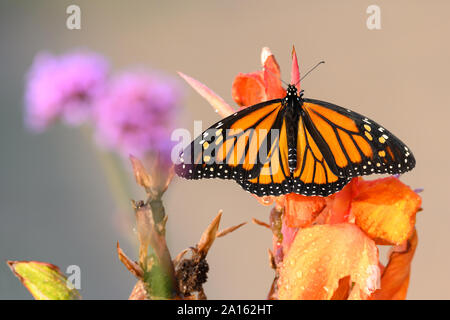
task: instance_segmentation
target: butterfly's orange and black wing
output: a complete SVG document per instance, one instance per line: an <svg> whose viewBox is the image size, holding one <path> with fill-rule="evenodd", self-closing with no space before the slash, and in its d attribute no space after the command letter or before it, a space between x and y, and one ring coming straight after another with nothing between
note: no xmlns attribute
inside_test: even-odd
<svg viewBox="0 0 450 320"><path fill-rule="evenodd" d="M416 165L414 157L406 145L386 129L375 122L357 113L330 103L311 99L304 99L302 107L303 111L299 121L299 128L297 144L297 168L294 173L294 182L303 190L307 187L307 191L300 193L308 195L320 195L325 196L340 190L352 177L378 173L400 174L410 170Z"/></svg>
<svg viewBox="0 0 450 320"><path fill-rule="evenodd" d="M351 178L337 173L337 169L335 161L328 147L325 139L319 140L313 125L304 117L300 117L298 125L297 148L297 166L293 174L293 192L308 196L327 196L340 190L351 180Z"/></svg>
<svg viewBox="0 0 450 320"><path fill-rule="evenodd" d="M292 132L292 123L286 115L287 106L278 99L258 104L238 112L218 122L204 132L185 149L175 167L177 174L188 179L216 178L236 180L244 189L259 196L270 195L280 195L292 192L309 196L327 196L341 190L353 177L377 173L399 174L410 170L415 166L415 160L409 149L390 132L375 122L357 113L326 102L310 99L302 99L298 106L300 114L298 118L296 144L288 144L288 132ZM297 154L296 168L291 173L289 167L289 154Z"/></svg>
<svg viewBox="0 0 450 320"><path fill-rule="evenodd" d="M292 181L289 167L288 150L288 121L282 111L272 127L273 132L272 137L273 141L268 149L266 157L262 158L262 164L257 175L251 178L237 181L243 188L252 193L261 196L271 195L276 196L293 192L292 189Z"/></svg>
<svg viewBox="0 0 450 320"><path fill-rule="evenodd" d="M234 179L244 188L251 192L254 190L244 182L259 179L259 175L267 163L271 163L272 158L279 148L279 138L275 129L281 128L283 120L283 107L281 100L277 99L255 105L242 110L218 122L205 131L183 150L175 166L176 173L180 176L189 179L217 178L226 179ZM264 184L262 180L257 184Z"/></svg>

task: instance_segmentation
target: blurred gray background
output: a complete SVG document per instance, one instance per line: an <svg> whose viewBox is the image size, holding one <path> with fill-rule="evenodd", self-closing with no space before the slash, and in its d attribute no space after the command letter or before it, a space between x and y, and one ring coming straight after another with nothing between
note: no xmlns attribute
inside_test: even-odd
<svg viewBox="0 0 450 320"><path fill-rule="evenodd" d="M336 103L366 115L387 127L408 144L414 152L418 163L416 169L401 179L415 188L423 186L423 212L418 214L419 246L414 260L409 295L411 299L450 299L449 215L448 210L449 157L448 126L450 113L449 102L450 46L448 42L450 1L368 1L364 0L274 1L135 1L62 1L0 1L0 7L0 299L28 299L32 298L4 264L7 259L32 259L54 263L64 270L72 263L81 267L81 294L88 299L126 299L135 281L117 259L115 248L117 239L129 256L137 257L132 228L125 216L132 214L118 210L93 142L78 130L57 125L39 136L26 131L23 124L23 98L24 76L37 52L47 50L59 54L74 48L84 47L106 55L116 70L139 65L163 70L173 75L179 70L204 82L231 104L231 84L238 72L250 72L260 68L260 49L269 45L281 65L283 79L289 81L291 47L296 46L302 71L322 59L327 62L302 83L306 96ZM224 210L223 227L257 218L268 221L269 208L261 205L233 182L214 181L192 182L176 178L165 197L168 215L168 242L173 254L196 243L203 230L220 209ZM242 229L216 242L209 256L210 270L206 293L211 299L265 298L273 277L267 261L267 248L271 246L271 232L250 223ZM185 113L180 118L180 125L192 130L192 120L204 120L206 125L219 119L210 106L186 85ZM80 5L82 12L82 30L66 30L66 7L71 4ZM366 28L366 9L371 3L381 6L382 30L371 31ZM143 195L136 191L130 197L138 198Z"/></svg>

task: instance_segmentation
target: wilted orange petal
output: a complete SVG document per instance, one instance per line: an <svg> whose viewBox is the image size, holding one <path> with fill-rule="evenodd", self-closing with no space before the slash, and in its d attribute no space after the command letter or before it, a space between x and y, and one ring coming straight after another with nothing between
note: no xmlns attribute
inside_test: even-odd
<svg viewBox="0 0 450 320"><path fill-rule="evenodd" d="M356 224L368 234L373 239L379 244L400 244L407 240L412 234L414 227L416 214L421 205L421 198L410 188L394 177L389 177L372 181L365 181L361 180L358 186L358 193L352 202L351 213L356 217Z"/></svg>
<svg viewBox="0 0 450 320"><path fill-rule="evenodd" d="M411 238L408 242L407 250L403 252L392 252L390 256L389 262L382 274L381 283L381 288L373 293L371 299L380 300L402 300L406 298L411 268L411 264L418 241L417 234L415 230Z"/></svg>
<svg viewBox="0 0 450 320"><path fill-rule="evenodd" d="M336 290L331 298L331 300L347 300L349 295L350 287L350 277L348 276L339 280L339 285L337 290Z"/></svg>
<svg viewBox="0 0 450 320"><path fill-rule="evenodd" d="M208 101L215 110L217 112L223 117L227 117L236 111L229 105L219 96L205 85L200 82L199 81L180 72L177 73L194 89L204 98Z"/></svg>
<svg viewBox="0 0 450 320"><path fill-rule="evenodd" d="M365 299L376 289L379 278L378 257L378 250L374 242L369 238L354 224L345 223L332 225L317 225L299 230L294 241L281 266L278 285L279 291L279 299L298 299L302 300L315 299L331 299L339 285L340 280L348 276L353 284L361 289L352 296L356 299Z"/></svg>
<svg viewBox="0 0 450 320"><path fill-rule="evenodd" d="M232 96L234 100L238 105L243 106L249 106L268 100L266 94L262 72L255 72L244 74L240 73L235 79L232 86Z"/></svg>
<svg viewBox="0 0 450 320"><path fill-rule="evenodd" d="M285 209L284 222L287 226L295 228L304 227L309 225L315 218L324 208L326 204L325 198L316 196L305 196L293 193L286 195L286 202Z"/></svg>

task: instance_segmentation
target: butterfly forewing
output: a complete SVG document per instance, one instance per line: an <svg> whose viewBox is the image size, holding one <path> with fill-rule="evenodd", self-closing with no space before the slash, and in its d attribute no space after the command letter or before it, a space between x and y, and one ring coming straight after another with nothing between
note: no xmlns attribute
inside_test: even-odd
<svg viewBox="0 0 450 320"><path fill-rule="evenodd" d="M218 122L205 131L186 148L180 156L179 163L175 165L175 171L182 177L189 179L215 178L232 179L240 182L252 179L258 175L264 165L269 159L267 154L276 140L276 134L271 132L275 122L282 118L282 105L280 100L274 100L252 106L236 113Z"/></svg>

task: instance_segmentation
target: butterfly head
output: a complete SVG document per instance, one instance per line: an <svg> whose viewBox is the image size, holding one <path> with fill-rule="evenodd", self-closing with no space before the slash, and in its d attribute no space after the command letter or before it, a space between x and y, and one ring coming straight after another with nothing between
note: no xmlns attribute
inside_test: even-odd
<svg viewBox="0 0 450 320"><path fill-rule="evenodd" d="M295 85L289 84L287 88L287 97L294 97L299 96L301 98L303 96L304 90L301 90L298 94L298 91Z"/></svg>
<svg viewBox="0 0 450 320"><path fill-rule="evenodd" d="M295 85L289 84L287 88L287 96L296 96L297 94L297 89Z"/></svg>

